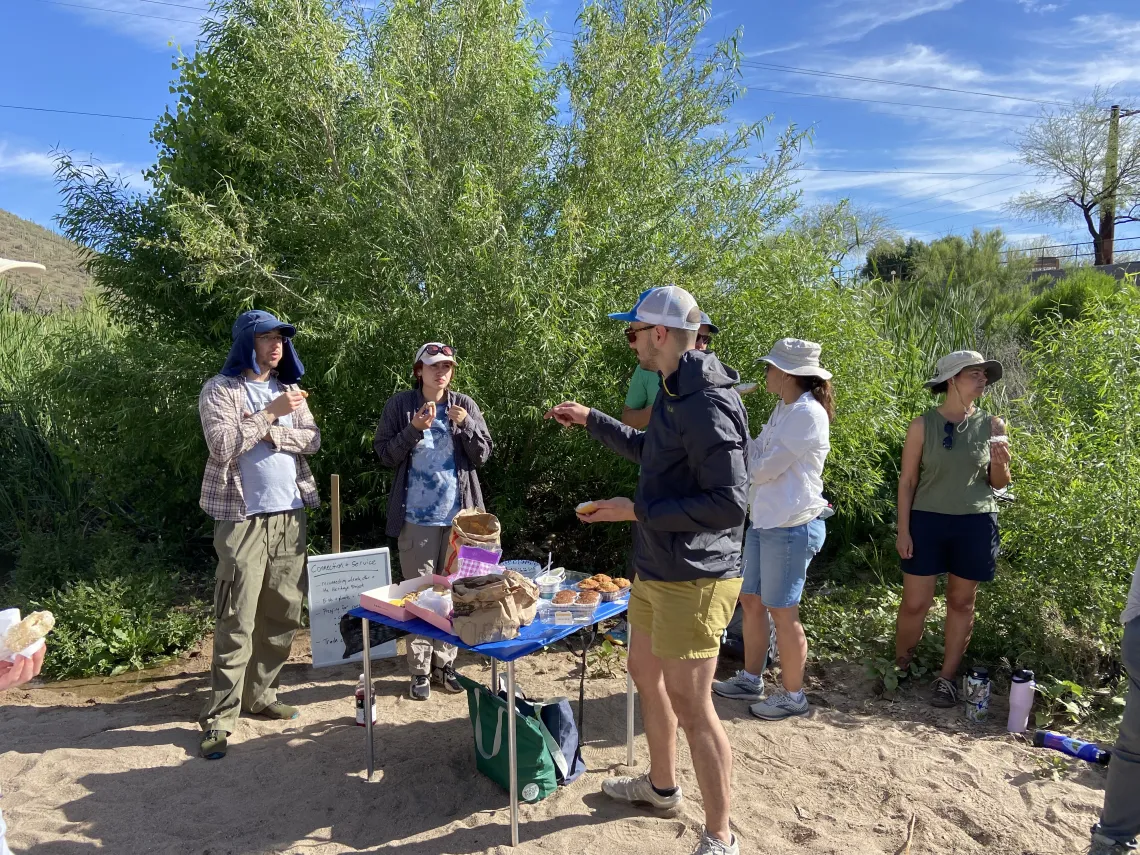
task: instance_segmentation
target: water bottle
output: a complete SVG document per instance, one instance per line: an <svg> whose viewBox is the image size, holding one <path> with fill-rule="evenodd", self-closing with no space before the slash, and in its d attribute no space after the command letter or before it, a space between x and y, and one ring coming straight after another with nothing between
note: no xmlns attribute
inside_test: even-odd
<svg viewBox="0 0 1140 855"><path fill-rule="evenodd" d="M1034 701L1035 687L1034 674L1031 670L1021 669L1012 673L1009 701L1009 714L1007 724L1007 730L1011 733L1023 733L1027 728L1029 715Z"/></svg>
<svg viewBox="0 0 1140 855"><path fill-rule="evenodd" d="M1035 747L1043 747L1052 749L1073 757L1101 765L1108 765L1111 759L1111 754L1095 745L1054 732L1037 730L1034 736L1033 743Z"/></svg>
<svg viewBox="0 0 1140 855"><path fill-rule="evenodd" d="M365 717L365 708L366 704L365 700L366 692L365 677L361 673L355 692L355 723L359 726L366 726ZM377 720L377 712L375 692L373 690L371 700L371 720L372 724L376 724Z"/></svg>
<svg viewBox="0 0 1140 855"><path fill-rule="evenodd" d="M990 681L987 668L979 666L969 668L965 685L965 709L966 717L969 721L978 722L985 721L988 715L990 696Z"/></svg>

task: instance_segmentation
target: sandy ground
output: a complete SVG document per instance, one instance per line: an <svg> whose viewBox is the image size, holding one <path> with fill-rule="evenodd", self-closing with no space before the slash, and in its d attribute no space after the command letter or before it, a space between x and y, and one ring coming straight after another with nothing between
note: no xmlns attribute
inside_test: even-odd
<svg viewBox="0 0 1140 855"><path fill-rule="evenodd" d="M510 849L508 795L476 771L465 697L434 693L428 704L409 701L402 663L386 659L374 668L379 688L375 777L367 782L364 731L352 724L355 667L313 671L306 663L308 638L300 636L282 679L282 698L303 708L300 720L286 724L243 718L223 761L207 762L196 756L199 733L195 722L205 694L208 648L160 672L113 681L82 681L7 693L0 711L0 801L14 851L61 855L159 853L294 853L399 852L405 855L484 852L687 855L696 845L702 821L700 800L682 736L679 763L686 802L678 817L664 818L622 808L599 794L603 777L624 773L624 677L589 679L585 715L587 775L539 804L522 806L521 847ZM715 701L735 750L733 819L745 853L836 853L1049 855L1080 852L1103 799L1103 773L1082 763L1071 762L1060 780L1039 777L1042 754L1003 732L1004 710L996 699L993 724L970 725L959 710L932 710L918 691L890 703L874 698L858 667L815 668L807 687L815 705L810 717L777 723L758 722L739 702ZM550 652L520 662L518 682L532 696L577 695L576 663L566 653ZM486 661L464 655L457 664L468 676L490 679ZM640 727L637 736L638 771L648 762ZM907 831L913 816L913 837L907 849Z"/></svg>

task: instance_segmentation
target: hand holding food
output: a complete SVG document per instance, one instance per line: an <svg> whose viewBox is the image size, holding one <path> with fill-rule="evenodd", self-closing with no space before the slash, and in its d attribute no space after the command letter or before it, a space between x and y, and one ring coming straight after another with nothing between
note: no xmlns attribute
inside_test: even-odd
<svg viewBox="0 0 1140 855"><path fill-rule="evenodd" d="M425 431L429 429L432 422L435 418L436 410L436 403L428 401L424 404L413 419L411 423L414 428L420 431Z"/></svg>
<svg viewBox="0 0 1140 855"><path fill-rule="evenodd" d="M560 424L567 427L574 425L585 425L590 411L588 407L572 401L568 401L551 408L543 417L547 419L555 419Z"/></svg>
<svg viewBox="0 0 1140 855"><path fill-rule="evenodd" d="M456 425L462 425L468 415L467 411L462 407L457 405L453 405L448 408L448 418Z"/></svg>
<svg viewBox="0 0 1140 855"><path fill-rule="evenodd" d="M18 622L8 627L0 639L0 658L12 659L15 655L27 650L38 643L51 631L55 623L54 615L49 611L34 612ZM19 613L14 611L14 616Z"/></svg>
<svg viewBox="0 0 1140 855"><path fill-rule="evenodd" d="M623 497L612 498L614 499L598 500L592 503L596 508L587 515L578 510L578 518L583 522L589 523L602 522L613 522L628 521L632 522L637 520L632 499Z"/></svg>

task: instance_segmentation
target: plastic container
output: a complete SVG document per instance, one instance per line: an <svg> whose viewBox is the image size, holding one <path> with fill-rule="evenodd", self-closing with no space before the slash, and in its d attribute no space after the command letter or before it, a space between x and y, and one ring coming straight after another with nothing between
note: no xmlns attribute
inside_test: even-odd
<svg viewBox="0 0 1140 855"><path fill-rule="evenodd" d="M365 676L360 674L355 692L355 724L362 727L367 724L364 717L366 704L365 697L366 692L365 687ZM373 690L371 701L371 721L374 726L377 722L377 717L376 694Z"/></svg>
<svg viewBox="0 0 1140 855"><path fill-rule="evenodd" d="M1033 705L1035 690L1034 674L1031 670L1020 669L1012 673L1009 700L1009 712L1007 724L1007 731L1011 733L1022 733L1027 729L1029 716Z"/></svg>
<svg viewBox="0 0 1140 855"><path fill-rule="evenodd" d="M498 565L504 569L514 570L532 580L543 574L544 566L535 561L522 559L510 559L512 560L501 561Z"/></svg>
<svg viewBox="0 0 1140 855"><path fill-rule="evenodd" d="M555 594L564 587L566 580L566 572L564 568L559 567L554 569L547 573L538 576L534 581L538 585L541 599L546 600L552 599Z"/></svg>
<svg viewBox="0 0 1140 855"><path fill-rule="evenodd" d="M594 616L598 603L588 604L573 603L556 605L547 600L543 600L539 607L539 619L546 624L559 626L570 625L588 625L594 622Z"/></svg>
<svg viewBox="0 0 1140 855"><path fill-rule="evenodd" d="M451 606L450 593L444 598L439 598L434 602L443 604L443 608L435 609L422 605L417 601L409 601L405 607L410 617L416 617L448 633L453 633L453 625L451 619ZM441 613L445 607L447 614Z"/></svg>

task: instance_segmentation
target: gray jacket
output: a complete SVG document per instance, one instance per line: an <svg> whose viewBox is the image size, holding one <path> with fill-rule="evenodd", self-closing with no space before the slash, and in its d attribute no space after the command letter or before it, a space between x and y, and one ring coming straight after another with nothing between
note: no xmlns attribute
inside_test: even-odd
<svg viewBox="0 0 1140 855"><path fill-rule="evenodd" d="M692 350L683 354L676 372L663 379L646 432L635 430L596 410L591 411L586 424L591 436L641 467L634 503L638 522L633 525L633 567L640 579L664 581L686 581L734 577L740 575L740 554L747 502L748 473L746 463L747 415L738 393L731 387L740 380L737 371L723 366L714 354Z"/></svg>
<svg viewBox="0 0 1140 855"><path fill-rule="evenodd" d="M373 447L382 464L396 470L387 508L386 534L398 537L405 520L409 464L412 451L425 434L411 425L413 418L426 401L420 389L413 389L393 395L386 403L376 430ZM480 409L470 397L449 390L445 399L447 406L458 405L467 411L467 417L460 426L449 423L453 439L461 508L484 508L480 484L475 470L488 460L493 450L493 443Z"/></svg>

